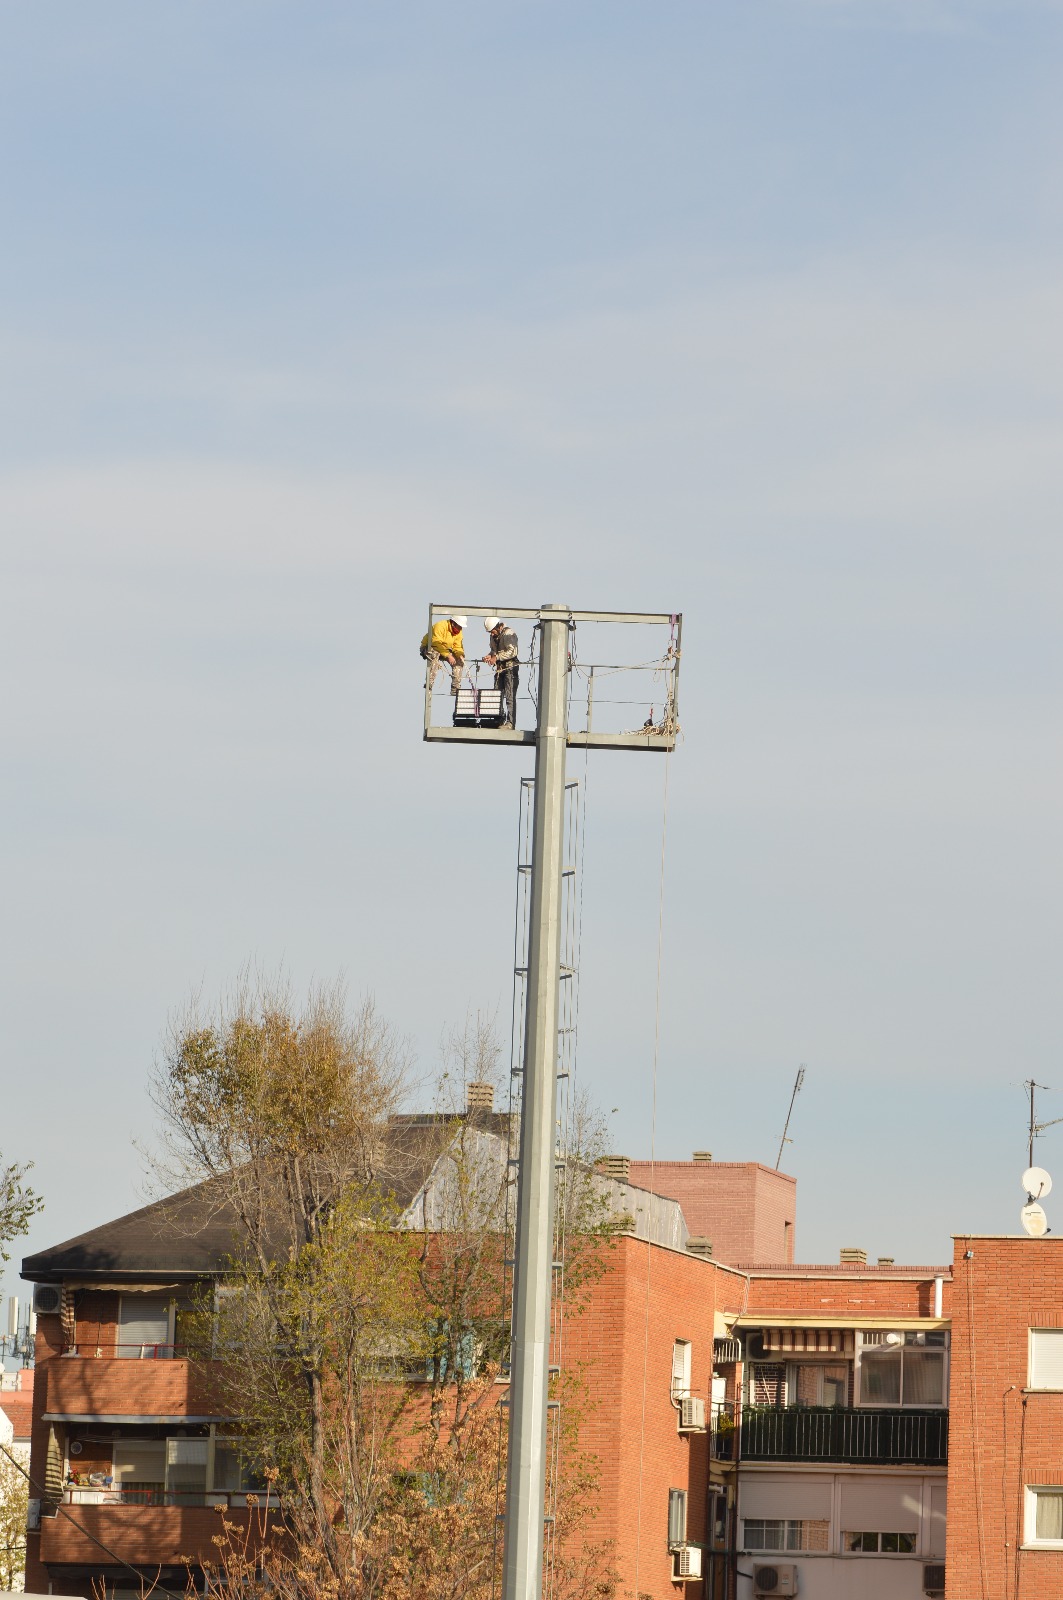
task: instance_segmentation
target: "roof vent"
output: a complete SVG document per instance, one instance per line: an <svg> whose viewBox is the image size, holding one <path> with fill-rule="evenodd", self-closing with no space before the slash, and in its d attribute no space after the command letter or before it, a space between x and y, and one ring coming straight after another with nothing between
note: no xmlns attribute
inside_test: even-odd
<svg viewBox="0 0 1063 1600"><path fill-rule="evenodd" d="M842 1247L840 1251L840 1264L867 1265L867 1253L865 1249L858 1247Z"/></svg>
<svg viewBox="0 0 1063 1600"><path fill-rule="evenodd" d="M696 1163L706 1164L712 1162L713 1156L711 1151L707 1150L695 1150L692 1154L692 1160Z"/></svg>
<svg viewBox="0 0 1063 1600"><path fill-rule="evenodd" d="M599 1159L596 1166L603 1176L624 1183L629 1182L630 1161L629 1157L617 1154L610 1154Z"/></svg>
<svg viewBox="0 0 1063 1600"><path fill-rule="evenodd" d="M711 1240L703 1236L692 1236L687 1239L686 1246L687 1252L706 1258L711 1258L713 1254L713 1245Z"/></svg>
<svg viewBox="0 0 1063 1600"><path fill-rule="evenodd" d="M890 1256L884 1256L880 1255L877 1259L877 1264L880 1266L891 1266L895 1265L895 1258Z"/></svg>
<svg viewBox="0 0 1063 1600"><path fill-rule="evenodd" d="M490 1112L493 1110L494 1086L488 1082L469 1082L466 1089L466 1105L467 1113L478 1111Z"/></svg>

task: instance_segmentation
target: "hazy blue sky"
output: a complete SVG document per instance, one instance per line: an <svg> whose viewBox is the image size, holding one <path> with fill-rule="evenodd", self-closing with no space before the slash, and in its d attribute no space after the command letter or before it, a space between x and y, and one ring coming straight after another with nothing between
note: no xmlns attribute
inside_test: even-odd
<svg viewBox="0 0 1063 1600"><path fill-rule="evenodd" d="M49 1205L29 1244L39 1249L140 1203L134 1137L151 1137L145 1078L169 1013L197 986L211 995L249 959L372 991L432 1073L441 1031L472 1007L508 1007L519 754L422 745L418 641L428 600L684 611L684 744L671 763L657 1154L773 1161L795 1069L808 1063L787 1165L799 1178L798 1254L830 1261L843 1243L922 1262L948 1259L951 1229L1017 1229L1026 1076L1054 1085L1042 1113L1063 1116L1060 707L1063 471L1063 6L1053 0L613 0L374 5L235 0L30 5L0 0L3 647L4 1048L0 1151L32 1160ZM648 1154L663 762L603 754L590 762L580 1074L611 1115L615 1149ZM1038 1157L1063 1178L1063 1126L1042 1139Z"/></svg>

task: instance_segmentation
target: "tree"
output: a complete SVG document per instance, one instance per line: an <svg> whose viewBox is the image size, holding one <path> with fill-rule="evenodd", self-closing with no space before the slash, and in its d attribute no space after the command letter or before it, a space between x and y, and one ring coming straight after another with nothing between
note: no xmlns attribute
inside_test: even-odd
<svg viewBox="0 0 1063 1600"><path fill-rule="evenodd" d="M4 1166L0 1163L0 1261L7 1262L10 1256L5 1247L13 1238L27 1234L32 1217L43 1208L44 1201L24 1182L25 1176L32 1166L32 1162L21 1165L14 1163Z"/></svg>
<svg viewBox="0 0 1063 1600"><path fill-rule="evenodd" d="M8 1456L0 1454L0 1591L10 1591L20 1588L25 1566L25 1539L28 1509L28 1480Z"/></svg>
<svg viewBox="0 0 1063 1600"><path fill-rule="evenodd" d="M187 1015L174 1028L154 1083L174 1172L202 1181L234 1222L234 1253L218 1292L203 1301L191 1343L210 1364L220 1407L239 1421L247 1456L281 1496L282 1517L263 1520L252 1539L242 1524L223 1518L206 1590L228 1600L249 1600L265 1575L278 1600L488 1600L497 1577L505 1470L505 1363L508 1358L512 1180L505 1118L466 1110L469 1082L494 1082L500 1051L491 1020L478 1017L448 1041L435 1116L404 1123L392 1119L406 1068L402 1049L368 1005L348 1021L340 992L316 992L300 1013L288 994L246 985L214 1016ZM579 1405L566 1405L552 1482L557 1511L554 1567L557 1600L578 1600L601 1591L600 1560L585 1561L593 1513L593 1465L578 1449ZM567 1152L560 1179L559 1238L567 1238L570 1297L592 1273L594 1255L582 1239L610 1231L588 1151ZM395 1163L415 1149L419 1177L411 1186ZM418 1196L405 1213L394 1190Z"/></svg>
<svg viewBox="0 0 1063 1600"><path fill-rule="evenodd" d="M379 1485L391 1480L381 1453L395 1426L388 1421L379 1368L414 1327L410 1239L396 1231L383 1169L387 1122L403 1085L405 1050L367 1002L349 1017L342 988L316 989L300 1011L282 986L245 981L211 1017L192 1011L175 1023L153 1083L172 1173L206 1182L217 1206L227 1208L234 1225L233 1259L216 1307L201 1307L199 1344L221 1355L216 1376L232 1415L240 1418L252 1457L279 1475L296 1541L321 1555L329 1582L345 1593L358 1559L358 1542L374 1513ZM214 1323L207 1340L204 1317Z"/></svg>

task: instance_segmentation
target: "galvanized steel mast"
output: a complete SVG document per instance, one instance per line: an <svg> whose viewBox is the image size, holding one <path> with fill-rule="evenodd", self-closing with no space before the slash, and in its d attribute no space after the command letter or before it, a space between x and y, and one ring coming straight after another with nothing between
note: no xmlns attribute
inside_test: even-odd
<svg viewBox="0 0 1063 1600"><path fill-rule="evenodd" d="M543 1584L549 1366L553 1278L554 1204L566 750L567 746L671 752L678 734L678 684L682 621L680 614L573 611L562 605L544 605L539 611L501 607L492 610L464 605L429 607L428 632L440 618L502 616L536 621L541 631L536 731L476 724L478 712L447 727L433 724L430 674L426 674L424 705L425 741L535 746L534 811L515 1254L509 1432L502 1600L540 1600ZM592 731L590 724L593 679L588 688L587 728L570 732L567 726L571 628L580 622L671 626L671 641L661 663L669 671L661 720L627 732Z"/></svg>
<svg viewBox="0 0 1063 1600"><path fill-rule="evenodd" d="M571 612L555 605L542 607L536 750L527 992L516 1229L510 1413L502 1600L538 1600L542 1586L547 1449L546 1445L552 1277L560 953L562 910L568 651Z"/></svg>

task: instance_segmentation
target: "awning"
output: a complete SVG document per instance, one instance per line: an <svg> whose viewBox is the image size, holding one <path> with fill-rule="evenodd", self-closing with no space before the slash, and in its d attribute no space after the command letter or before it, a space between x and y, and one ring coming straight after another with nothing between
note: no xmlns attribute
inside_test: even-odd
<svg viewBox="0 0 1063 1600"><path fill-rule="evenodd" d="M783 1328L764 1328L762 1335L765 1352L798 1353L853 1354L855 1349L855 1335L853 1329L804 1328L787 1327Z"/></svg>

